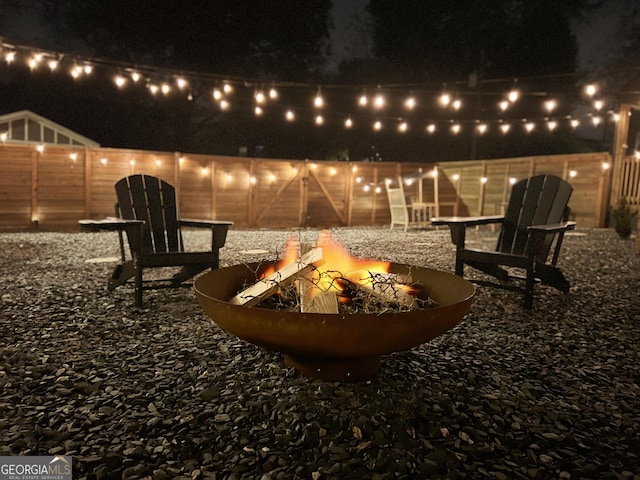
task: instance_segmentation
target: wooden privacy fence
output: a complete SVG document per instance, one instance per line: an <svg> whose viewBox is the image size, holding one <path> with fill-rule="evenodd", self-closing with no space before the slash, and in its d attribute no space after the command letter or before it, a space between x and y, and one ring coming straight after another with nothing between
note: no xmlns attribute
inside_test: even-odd
<svg viewBox="0 0 640 480"><path fill-rule="evenodd" d="M214 218L234 221L236 228L248 227L271 228L389 225L391 216L383 182L400 177L405 178L405 193L435 207L434 214L498 214L508 195L511 178L523 178L534 173L554 173L569 179L575 188L571 204L574 217L581 227L603 226L605 220L609 190L609 172L601 166L611 162L609 154L603 153L447 163L345 162L247 158L99 148L48 147L40 153L34 145L0 145L0 229L27 229L36 226L45 229L75 229L79 219L113 216L115 200L114 183L124 176L137 173L156 175L176 186L182 218Z"/></svg>
<svg viewBox="0 0 640 480"><path fill-rule="evenodd" d="M613 189L614 197L618 199L624 199L631 207L640 208L640 157L636 155L631 155L622 157L620 164L616 170L613 185Z"/></svg>

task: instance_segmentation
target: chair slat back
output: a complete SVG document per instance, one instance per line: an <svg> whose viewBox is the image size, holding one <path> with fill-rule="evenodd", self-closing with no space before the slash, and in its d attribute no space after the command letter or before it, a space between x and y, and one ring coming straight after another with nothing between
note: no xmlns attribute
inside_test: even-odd
<svg viewBox="0 0 640 480"><path fill-rule="evenodd" d="M179 225L175 189L172 185L156 177L145 175L133 175L119 180L115 186L118 203L119 215L125 219L143 220L143 248L146 253L163 252L178 252L183 251L181 236Z"/></svg>
<svg viewBox="0 0 640 480"><path fill-rule="evenodd" d="M554 175L538 175L518 182L513 186L496 251L520 255L525 254L530 237L527 226L536 225L545 225L559 223L568 219L568 204L573 188L568 182ZM555 237L549 234L538 260L543 261L547 256Z"/></svg>

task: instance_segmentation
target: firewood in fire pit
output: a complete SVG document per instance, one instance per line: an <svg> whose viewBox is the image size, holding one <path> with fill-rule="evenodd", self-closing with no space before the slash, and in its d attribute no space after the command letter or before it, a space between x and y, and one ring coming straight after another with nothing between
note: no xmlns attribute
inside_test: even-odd
<svg viewBox="0 0 640 480"><path fill-rule="evenodd" d="M366 294L376 298L382 302L395 304L413 310L418 308L418 302L415 296L408 292L410 280L392 273L376 273L375 272L353 272L348 275L351 285Z"/></svg>
<svg viewBox="0 0 640 480"><path fill-rule="evenodd" d="M253 306L259 303L264 299L274 294L280 287L284 283L295 280L299 276L305 274L313 263L322 260L322 248L317 248L313 249L305 254L298 260L287 265L250 286L230 299L229 303L236 305Z"/></svg>
<svg viewBox="0 0 640 480"><path fill-rule="evenodd" d="M338 302L335 292L331 291L321 291L310 279L305 276L300 276L298 286L300 297L300 311L304 313L339 313Z"/></svg>

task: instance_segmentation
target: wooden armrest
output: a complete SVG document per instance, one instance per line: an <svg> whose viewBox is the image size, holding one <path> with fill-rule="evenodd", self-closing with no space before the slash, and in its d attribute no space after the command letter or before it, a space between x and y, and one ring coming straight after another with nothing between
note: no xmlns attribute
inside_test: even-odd
<svg viewBox="0 0 640 480"><path fill-rule="evenodd" d="M435 217L431 219L432 225L458 225L471 226L501 223L504 221L504 216L487 216L467 217L451 216L449 217Z"/></svg>
<svg viewBox="0 0 640 480"><path fill-rule="evenodd" d="M219 226L228 226L233 225L233 222L229 221L210 220L192 219L180 219L180 225L183 226L202 228L209 228Z"/></svg>
<svg viewBox="0 0 640 480"><path fill-rule="evenodd" d="M562 231L566 231L575 229L576 222L562 222L562 223L543 225L532 225L527 228L534 231L547 233L551 234L552 233L556 233Z"/></svg>
<svg viewBox="0 0 640 480"><path fill-rule="evenodd" d="M126 230L127 227L144 224L143 220L128 220L116 217L108 217L100 220L86 219L79 220L78 222L83 230L92 231L98 231L102 230L111 231L119 231Z"/></svg>

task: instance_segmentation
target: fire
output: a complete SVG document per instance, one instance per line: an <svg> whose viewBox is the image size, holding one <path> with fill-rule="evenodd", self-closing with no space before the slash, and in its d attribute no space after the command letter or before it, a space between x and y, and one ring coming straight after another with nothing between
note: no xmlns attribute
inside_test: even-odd
<svg viewBox="0 0 640 480"><path fill-rule="evenodd" d="M307 277L315 287L313 296L318 295L323 292L333 292L339 296L348 282L362 286L371 287L383 277L389 274L390 262L356 257L351 254L325 229L320 234L316 242L316 247L322 248L322 260L312 264L313 268ZM264 278L286 266L300 259L300 243L294 236L287 240L284 253L281 259L260 276ZM415 294L415 289L408 285L402 284L394 285L409 295Z"/></svg>

